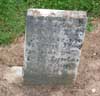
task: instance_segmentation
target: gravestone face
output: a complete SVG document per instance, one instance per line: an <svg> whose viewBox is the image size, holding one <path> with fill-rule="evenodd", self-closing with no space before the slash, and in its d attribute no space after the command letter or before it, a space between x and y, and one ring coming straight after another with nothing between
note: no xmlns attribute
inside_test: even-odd
<svg viewBox="0 0 100 96"><path fill-rule="evenodd" d="M80 53L84 38L85 33L84 33L86 26L87 16L86 18L86 13L82 11L69 11L59 10L39 9L29 9L27 13L26 27L25 46L25 53L24 60L25 58L24 70L24 80L31 83L36 84L69 84L73 82L73 80L75 80L80 59Z"/></svg>

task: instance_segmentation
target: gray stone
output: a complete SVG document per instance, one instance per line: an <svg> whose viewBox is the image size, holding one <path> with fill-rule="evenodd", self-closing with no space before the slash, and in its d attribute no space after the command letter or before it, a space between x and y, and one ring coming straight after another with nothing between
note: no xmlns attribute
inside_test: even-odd
<svg viewBox="0 0 100 96"><path fill-rule="evenodd" d="M23 71L24 69L24 80L31 83L36 84L70 84L75 80L77 75L77 71L80 59L81 47L82 47L85 33L87 19L86 12L82 11L71 11L59 10L39 9L29 9L27 13L26 28L25 50L25 54L24 59L25 59L24 66Z"/></svg>

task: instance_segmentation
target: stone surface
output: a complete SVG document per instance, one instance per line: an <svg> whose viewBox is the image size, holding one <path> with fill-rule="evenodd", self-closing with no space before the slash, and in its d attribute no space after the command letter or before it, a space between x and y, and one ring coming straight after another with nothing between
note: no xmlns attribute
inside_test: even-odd
<svg viewBox="0 0 100 96"><path fill-rule="evenodd" d="M72 83L75 79L77 75L77 71L80 59L81 48L83 43L84 39L85 32L87 19L86 14L86 12L80 11L69 11L59 10L39 9L29 9L27 15L26 25L25 48L25 54L24 59L25 59L23 71L24 71L24 80L31 83L36 84L68 84Z"/></svg>
<svg viewBox="0 0 100 96"><path fill-rule="evenodd" d="M15 66L13 67L9 67L5 72L3 78L5 80L9 83L14 84L19 84L23 82L23 76L22 71L23 73L22 68L23 67Z"/></svg>

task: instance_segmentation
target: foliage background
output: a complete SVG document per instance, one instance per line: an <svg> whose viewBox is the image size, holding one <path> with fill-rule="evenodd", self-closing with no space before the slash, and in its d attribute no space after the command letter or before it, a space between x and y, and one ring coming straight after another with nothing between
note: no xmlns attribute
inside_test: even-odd
<svg viewBox="0 0 100 96"><path fill-rule="evenodd" d="M0 0L0 44L8 44L12 42L15 38L23 34L24 32L25 22L25 18L26 12L28 8L44 8L55 9L72 10L82 10L87 11L89 17L100 17L100 0ZM92 26L90 22L88 25L88 30L90 30L91 26Z"/></svg>

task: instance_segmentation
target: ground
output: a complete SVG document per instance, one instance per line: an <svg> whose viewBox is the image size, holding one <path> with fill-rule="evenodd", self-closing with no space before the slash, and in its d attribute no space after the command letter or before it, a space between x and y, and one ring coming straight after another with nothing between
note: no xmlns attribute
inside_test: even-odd
<svg viewBox="0 0 100 96"><path fill-rule="evenodd" d="M94 21L95 25L98 25L94 31L92 32L86 32L85 40L84 45L82 49L81 59L79 67L77 79L73 84L74 85L70 87L62 86L35 86L25 85L21 83L15 84L11 84L5 79L2 77L5 75L5 71L6 71L10 68L8 67L19 65L17 66L22 66L23 64L23 54L24 36L21 37L15 40L14 43L8 46L4 47L1 46L0 49L0 96L100 96L100 23L99 25L100 20L95 21L97 22ZM12 76L11 78L13 78Z"/></svg>

